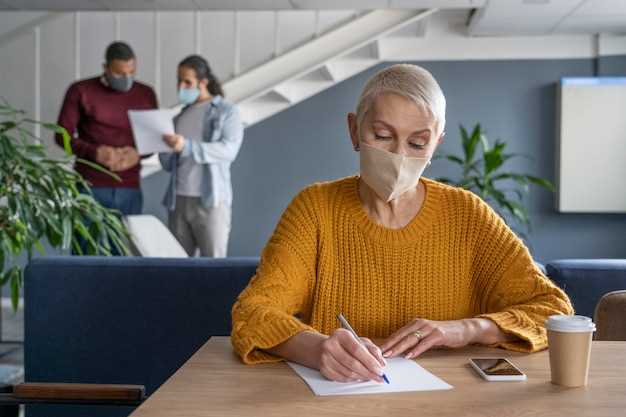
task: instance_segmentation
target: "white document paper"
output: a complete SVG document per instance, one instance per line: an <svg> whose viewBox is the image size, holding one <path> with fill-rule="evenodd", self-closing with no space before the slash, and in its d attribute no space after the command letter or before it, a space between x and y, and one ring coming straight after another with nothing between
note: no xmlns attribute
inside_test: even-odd
<svg viewBox="0 0 626 417"><path fill-rule="evenodd" d="M173 119L177 111L170 109L157 109L155 110L129 110L128 113L137 149L140 155L162 152L170 152L174 151L163 141L163 134L174 134L174 128Z"/></svg>
<svg viewBox="0 0 626 417"><path fill-rule="evenodd" d="M423 368L414 361L402 358L387 359L387 365L384 369L385 375L389 378L390 384L373 382L373 381L353 383L342 383L327 380L320 372L291 362L286 363L300 376L317 396L348 395L387 393L415 391L447 390L453 387Z"/></svg>

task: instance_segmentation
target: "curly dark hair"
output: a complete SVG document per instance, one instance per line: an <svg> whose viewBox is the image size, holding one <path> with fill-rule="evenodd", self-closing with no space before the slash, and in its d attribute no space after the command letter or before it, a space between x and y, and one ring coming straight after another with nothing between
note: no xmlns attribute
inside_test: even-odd
<svg viewBox="0 0 626 417"><path fill-rule="evenodd" d="M182 60L179 64L179 67L186 67L192 69L196 73L196 77L200 80L208 79L208 90L210 94L214 96L217 95L224 97L224 93L221 84L217 78L212 72L206 59L198 55L190 55Z"/></svg>

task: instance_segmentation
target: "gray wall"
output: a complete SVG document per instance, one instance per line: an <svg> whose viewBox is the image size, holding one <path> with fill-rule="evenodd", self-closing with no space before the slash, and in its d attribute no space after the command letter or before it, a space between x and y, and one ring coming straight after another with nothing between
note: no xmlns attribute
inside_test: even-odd
<svg viewBox="0 0 626 417"><path fill-rule="evenodd" d="M345 115L354 108L358 94L368 78L385 65L381 65L350 79L275 116L247 129L241 153L233 166L234 203L230 255L258 255L272 231L283 210L298 190L312 182L330 180L358 172L358 158L351 148L346 130ZM530 155L534 160L517 159L511 162L508 167L554 180L556 96L556 82L563 76L593 76L593 60L574 60L415 62L431 70L441 84L448 101L446 141L438 149L443 152L460 152L458 129L460 123L471 127L478 121L484 126L490 139L502 138L508 142L510 151ZM626 214L561 214L555 213L552 194L541 190L532 190L528 202L534 227L529 242L535 257L539 260L580 257L595 258L626 257ZM145 210L166 219L160 203L167 175L160 173L144 181ZM626 75L626 56L602 58L598 65L601 75ZM457 174L449 163L437 160L425 175L432 177ZM591 169L591 164L580 169Z"/></svg>
<svg viewBox="0 0 626 417"><path fill-rule="evenodd" d="M300 189L313 182L328 180L358 173L358 158L350 146L345 120L346 113L353 110L360 90L368 78L385 65L381 65L344 82L246 130L245 141L240 154L233 166L233 184L234 188L233 227L229 251L230 256L259 254L287 204ZM532 155L533 161L522 159L512 161L508 167L554 180L556 83L562 76L592 76L594 67L592 59L572 60L415 62L431 70L442 86L448 102L446 140L439 148L440 152L460 153L458 125L472 126L478 121L486 128L489 139L502 138L509 143L510 151ZM529 243L536 260L545 261L560 258L626 258L626 214L558 214L553 208L553 195L537 189L531 191L528 202L534 227ZM160 202L169 176L161 172L143 180L144 212L156 215L166 222L166 213ZM598 63L599 75L626 76L626 56L602 58ZM448 162L436 161L425 173L430 177L457 175ZM592 160L589 165L580 169L592 169ZM59 251L49 250L47 254L54 255ZM2 293L8 294L6 286Z"/></svg>

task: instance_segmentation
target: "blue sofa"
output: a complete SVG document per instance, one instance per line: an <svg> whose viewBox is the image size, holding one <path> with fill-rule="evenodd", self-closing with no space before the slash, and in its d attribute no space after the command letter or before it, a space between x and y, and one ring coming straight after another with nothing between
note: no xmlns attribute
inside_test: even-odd
<svg viewBox="0 0 626 417"><path fill-rule="evenodd" d="M25 342L24 347L25 381L56 381L65 382L141 384L146 386L146 395L152 393L213 335L229 335L231 326L230 311L234 300L254 274L258 263L258 258L231 258L226 260L122 257L109 258L93 257L35 258L25 269L24 298ZM47 405L28 405L27 416L127 416L133 409L126 407Z"/></svg>
<svg viewBox="0 0 626 417"><path fill-rule="evenodd" d="M577 314L593 317L595 308L598 302L603 295L611 291L626 289L626 259L596 259L592 260L558 260L552 261L545 265L546 274L561 288L567 293L573 304Z"/></svg>
<svg viewBox="0 0 626 417"><path fill-rule="evenodd" d="M230 312L233 301L254 274L258 258L198 259L59 257L34 259L25 270L25 378L27 382L48 381L144 384L149 396L210 337L230 334ZM591 316L598 300L606 292L626 288L626 260L551 261L544 266L548 275L569 294L578 313ZM37 406L27 406L27 416L126 416L132 409L85 406Z"/></svg>

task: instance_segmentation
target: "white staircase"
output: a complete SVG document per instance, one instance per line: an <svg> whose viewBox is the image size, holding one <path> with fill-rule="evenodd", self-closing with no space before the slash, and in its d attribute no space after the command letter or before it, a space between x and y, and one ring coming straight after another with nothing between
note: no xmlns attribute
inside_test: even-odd
<svg viewBox="0 0 626 417"><path fill-rule="evenodd" d="M434 13L436 9L420 10L382 10L372 11L357 17L345 24L257 67L225 83L224 87L228 98L239 105L246 126L250 126L263 120L354 75L379 63L384 59L381 49L380 40L388 36L409 36L416 37L423 33L423 20Z"/></svg>
<svg viewBox="0 0 626 417"><path fill-rule="evenodd" d="M433 8L424 10L399 9L377 10L358 15L350 21L238 76L224 83L224 88L227 98L239 106L245 126L249 127L381 62L385 59L382 43L385 38L416 38L425 36L426 19L438 10ZM142 160L142 177L146 177L160 171L161 167L156 156Z"/></svg>

